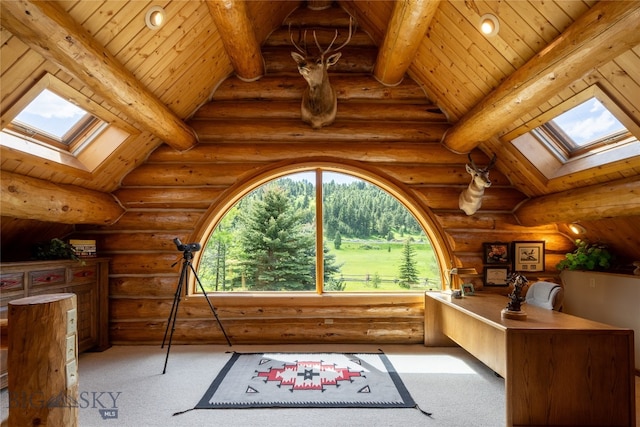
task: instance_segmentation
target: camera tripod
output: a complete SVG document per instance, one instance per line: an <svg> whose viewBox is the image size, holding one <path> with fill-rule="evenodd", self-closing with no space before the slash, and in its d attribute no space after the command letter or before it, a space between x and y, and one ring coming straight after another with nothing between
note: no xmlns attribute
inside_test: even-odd
<svg viewBox="0 0 640 427"><path fill-rule="evenodd" d="M227 335L214 307L209 299L207 294L191 262L193 258L193 251L200 250L200 245L195 243L183 245L177 237L174 241L179 249L183 251L183 263L177 288L175 294L172 308L168 320L161 348L164 348L169 328L171 328L171 332L169 338L166 357L164 364L163 374L165 374L170 351L173 334L174 333L178 310L183 290L188 280L189 271L193 273L200 288L214 316L217 321L228 344L232 346L230 339Z"/></svg>

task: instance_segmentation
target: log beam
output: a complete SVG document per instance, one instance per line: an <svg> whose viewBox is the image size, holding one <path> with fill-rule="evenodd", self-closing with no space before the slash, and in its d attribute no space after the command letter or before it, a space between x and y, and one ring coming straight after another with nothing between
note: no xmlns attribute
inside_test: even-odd
<svg viewBox="0 0 640 427"><path fill-rule="evenodd" d="M125 211L111 195L79 187L67 185L58 185L42 180L4 171L0 171L0 215L9 217L45 221L52 221L65 224L114 224Z"/></svg>
<svg viewBox="0 0 640 427"><path fill-rule="evenodd" d="M472 109L446 133L443 142L445 146L458 153L466 153L503 130L524 114L530 113L531 106L544 103L589 71L603 64L640 43L640 33L637 26L640 21L640 3L631 1L627 2L616 2L602 1L596 4L549 45L516 71Z"/></svg>
<svg viewBox="0 0 640 427"><path fill-rule="evenodd" d="M262 77L265 72L265 67L259 44L248 15L245 0L207 0L206 2L212 17L217 28L226 52L237 75L242 81L253 81Z"/></svg>
<svg viewBox="0 0 640 427"><path fill-rule="evenodd" d="M381 83L388 86L393 86L400 83L413 60L416 52L422 41L441 0L403 0L395 3L394 10L382 45L379 51L374 70L374 77Z"/></svg>
<svg viewBox="0 0 640 427"><path fill-rule="evenodd" d="M634 178L599 184L539 197L530 200L524 203L515 211L515 215L522 226L534 226L552 223L568 223L579 220L595 220L612 217L640 215L640 179Z"/></svg>
<svg viewBox="0 0 640 427"><path fill-rule="evenodd" d="M197 143L195 133L154 95L150 92L103 46L99 43L79 24L63 11L57 2L21 0L19 1L1 1L0 6L0 21L3 27L45 58L82 82L111 105L119 109L142 128L148 131L176 149L185 151Z"/></svg>

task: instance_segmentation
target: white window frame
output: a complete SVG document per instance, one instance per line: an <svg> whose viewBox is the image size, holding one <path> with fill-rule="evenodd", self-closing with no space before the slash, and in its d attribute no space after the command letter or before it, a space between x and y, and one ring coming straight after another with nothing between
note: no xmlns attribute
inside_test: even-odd
<svg viewBox="0 0 640 427"><path fill-rule="evenodd" d="M507 143L510 143L527 158L546 179L550 180L585 170L610 164L636 156L640 154L640 126L598 85L594 84L563 102L543 113L509 133L505 134L501 139ZM628 132L613 138L605 139L573 151L555 138L556 137L543 126L556 117L590 99L595 98L599 101L627 128Z"/></svg>
<svg viewBox="0 0 640 427"><path fill-rule="evenodd" d="M20 152L30 156L43 159L76 169L80 172L92 172L126 141L140 133L137 129L128 124L92 100L49 73L47 73L39 80L17 101L9 108L1 114L0 146L4 149ZM65 142L50 138L41 133L30 135L28 131L17 128L11 124L15 117L45 89L46 89L75 104L97 119L86 129L79 132L75 132L71 141Z"/></svg>

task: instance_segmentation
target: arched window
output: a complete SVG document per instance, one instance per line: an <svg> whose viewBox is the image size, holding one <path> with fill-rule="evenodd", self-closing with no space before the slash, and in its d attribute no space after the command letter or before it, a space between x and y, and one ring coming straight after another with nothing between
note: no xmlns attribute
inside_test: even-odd
<svg viewBox="0 0 640 427"><path fill-rule="evenodd" d="M263 183L245 195L230 208L218 222L205 243L198 265L198 277L207 292L307 291L320 293L335 292L397 292L442 289L441 271L433 245L423 226L404 204L382 188L354 175L323 169L314 169L283 175Z"/></svg>

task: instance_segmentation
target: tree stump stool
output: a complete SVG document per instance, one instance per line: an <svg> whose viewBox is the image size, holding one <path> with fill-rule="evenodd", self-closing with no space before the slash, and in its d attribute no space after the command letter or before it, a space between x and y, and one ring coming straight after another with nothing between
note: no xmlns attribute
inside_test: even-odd
<svg viewBox="0 0 640 427"><path fill-rule="evenodd" d="M77 327L76 295L70 293L31 296L8 302L9 337L8 360L9 426L36 426L40 425L73 427L78 425Z"/></svg>

